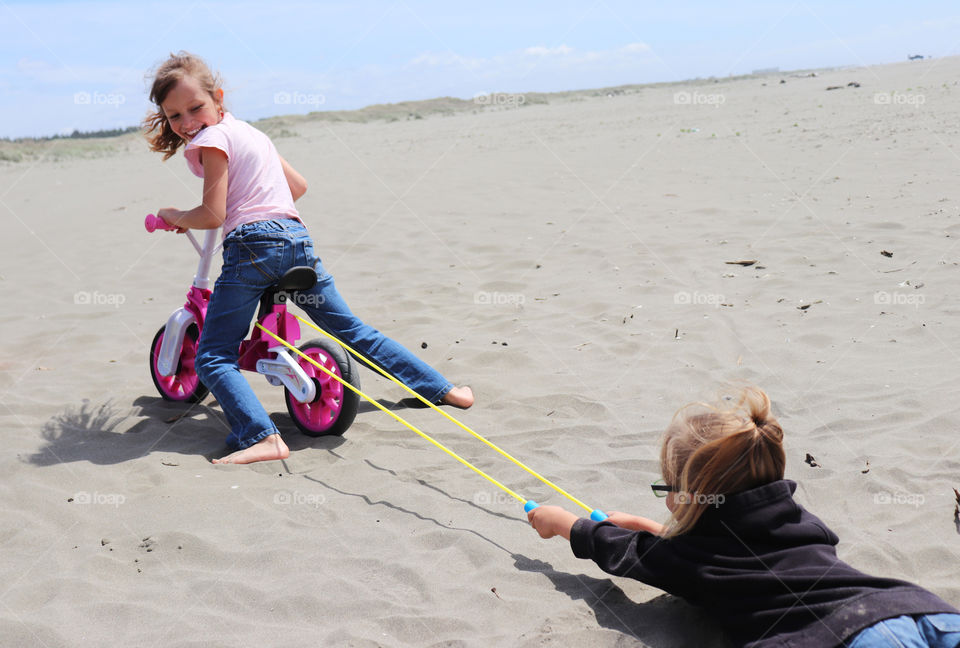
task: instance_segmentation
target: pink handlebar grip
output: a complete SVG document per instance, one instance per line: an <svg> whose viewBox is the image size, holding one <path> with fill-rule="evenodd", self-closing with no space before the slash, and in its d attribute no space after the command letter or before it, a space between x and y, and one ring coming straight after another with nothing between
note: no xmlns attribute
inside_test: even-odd
<svg viewBox="0 0 960 648"><path fill-rule="evenodd" d="M148 214L145 219L144 225L147 232L152 232L158 229L171 230L177 229L176 227L168 224L161 218L153 214Z"/></svg>

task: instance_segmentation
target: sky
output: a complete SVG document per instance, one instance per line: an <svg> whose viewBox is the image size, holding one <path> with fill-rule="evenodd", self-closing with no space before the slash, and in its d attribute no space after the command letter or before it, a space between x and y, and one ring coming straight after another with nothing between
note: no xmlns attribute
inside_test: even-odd
<svg viewBox="0 0 960 648"><path fill-rule="evenodd" d="M543 92L743 74L765 68L795 69L899 62L914 54L937 57L960 54L960 3L859 1L653 2L622 0L470 2L398 0L339 2L256 1L72 2L0 0L0 137L41 136L136 126L148 110L149 72L169 54L182 49L200 55L223 76L228 109L246 121L281 114L358 108L373 104L447 96L469 98L492 92Z"/></svg>

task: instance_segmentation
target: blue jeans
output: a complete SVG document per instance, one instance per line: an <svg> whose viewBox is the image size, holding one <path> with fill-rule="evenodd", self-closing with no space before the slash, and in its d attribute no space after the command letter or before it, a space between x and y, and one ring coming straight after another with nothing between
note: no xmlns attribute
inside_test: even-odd
<svg viewBox="0 0 960 648"><path fill-rule="evenodd" d="M848 648L957 648L960 644L960 614L929 614L914 616L902 616L881 621L861 631L847 644Z"/></svg>
<svg viewBox="0 0 960 648"><path fill-rule="evenodd" d="M224 241L222 271L216 282L207 311L196 360L197 373L219 402L231 428L226 445L236 449L243 449L278 431L238 368L239 344L246 337L264 290L277 282L288 269L297 266L313 266L319 279L313 289L301 292L296 301L317 324L381 366L409 387L431 402L438 402L454 385L404 347L358 319L351 311L336 289L333 280L314 253L312 241L305 227L295 219L256 222L242 225L230 232Z"/></svg>

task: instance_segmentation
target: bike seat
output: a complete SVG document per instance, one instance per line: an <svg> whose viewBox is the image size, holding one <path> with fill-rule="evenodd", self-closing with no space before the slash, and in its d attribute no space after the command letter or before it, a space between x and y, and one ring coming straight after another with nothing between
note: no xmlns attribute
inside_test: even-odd
<svg viewBox="0 0 960 648"><path fill-rule="evenodd" d="M293 292L307 290L311 288L316 284L317 278L316 272L313 267L305 266L298 266L292 268L285 273L278 282L269 288L268 291L273 292L288 291Z"/></svg>

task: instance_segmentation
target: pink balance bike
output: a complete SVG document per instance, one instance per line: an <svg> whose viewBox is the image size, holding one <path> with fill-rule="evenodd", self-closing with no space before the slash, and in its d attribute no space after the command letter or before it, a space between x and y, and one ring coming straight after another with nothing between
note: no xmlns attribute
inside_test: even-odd
<svg viewBox="0 0 960 648"><path fill-rule="evenodd" d="M255 326L249 338L241 342L238 363L241 369L262 374L272 386L284 386L287 409L296 426L308 436L342 435L356 417L359 398L357 394L302 357L292 352ZM174 311L154 337L150 351L150 370L153 381L161 396L168 401L195 403L202 401L209 391L196 374L195 361L208 303L211 295L209 273L212 257L221 247L218 229L206 230L203 245L199 244L191 231L185 233L200 256L198 268L184 306ZM276 284L267 289L261 299L257 320L262 327L295 346L300 337L299 321L287 311L286 303L294 292L311 289L316 282L316 271L307 265L290 269ZM340 345L325 339L313 339L301 345L299 350L359 390L359 376L353 359ZM146 216L145 227L149 233L159 229L174 230L160 218L152 214Z"/></svg>

